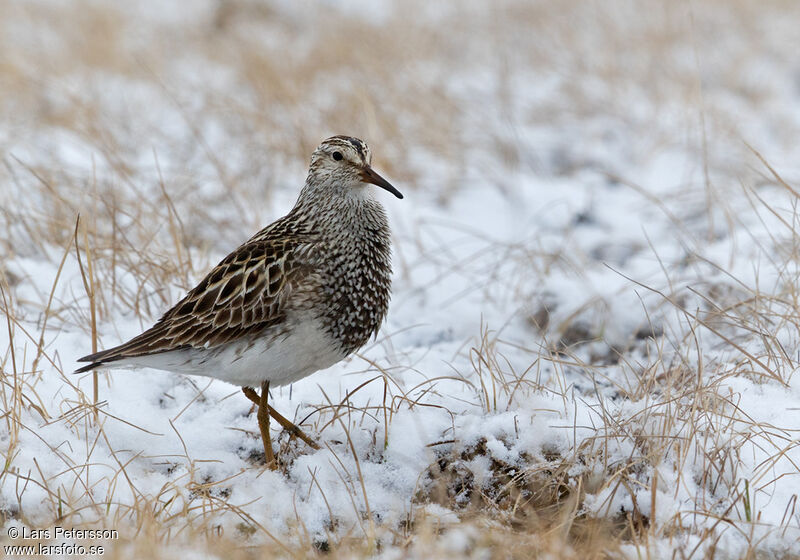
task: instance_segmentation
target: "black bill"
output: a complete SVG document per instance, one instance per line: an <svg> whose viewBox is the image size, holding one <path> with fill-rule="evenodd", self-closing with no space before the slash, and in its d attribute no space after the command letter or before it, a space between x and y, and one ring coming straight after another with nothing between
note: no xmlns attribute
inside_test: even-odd
<svg viewBox="0 0 800 560"><path fill-rule="evenodd" d="M400 199L404 198L402 194L385 179L376 172L369 166L366 166L362 169L361 174L362 180L367 183L373 184L382 188L388 191Z"/></svg>

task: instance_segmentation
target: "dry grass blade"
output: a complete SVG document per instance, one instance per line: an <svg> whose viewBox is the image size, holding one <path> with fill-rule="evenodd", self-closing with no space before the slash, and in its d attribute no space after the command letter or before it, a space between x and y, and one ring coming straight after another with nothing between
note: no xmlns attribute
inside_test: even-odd
<svg viewBox="0 0 800 560"><path fill-rule="evenodd" d="M0 303L5 325L0 331L0 520L5 528L116 528L121 539L102 542L109 557L407 558L796 558L799 554L797 384L800 380L800 193L796 179L796 75L800 4L778 0L631 3L525 1L408 3L335 2L313 11L298 3L230 0L146 9L116 2L40 3L10 0L0 3L0 153ZM272 409L281 427L282 473L265 470L248 402L226 385L144 371L76 377L68 373L74 358L102 347L100 336L123 341L147 327L223 255L290 207L314 147L325 136L341 133L365 138L375 150L375 164L408 198L388 209L393 230L393 299L386 329L353 360L270 396L270 402L315 432L312 440Z"/></svg>
<svg viewBox="0 0 800 560"><path fill-rule="evenodd" d="M79 267L84 288L89 299L90 311L90 321L92 353L96 353L98 349L97 340L97 317L95 299L95 286L91 255L88 242L88 234L85 227L83 230L83 239L86 249L87 271L84 270L79 248L78 235L80 223L80 214L78 214L75 225L74 236L74 241L77 260ZM96 407L99 400L99 388L98 371L92 371L93 391L93 402Z"/></svg>

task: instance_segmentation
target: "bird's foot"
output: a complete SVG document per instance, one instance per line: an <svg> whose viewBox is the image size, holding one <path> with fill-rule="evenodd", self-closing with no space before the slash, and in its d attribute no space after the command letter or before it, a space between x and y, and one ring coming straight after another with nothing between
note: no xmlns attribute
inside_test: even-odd
<svg viewBox="0 0 800 560"><path fill-rule="evenodd" d="M264 394L265 390L262 385L262 395L259 395L252 387L243 387L242 390L245 396L255 404L258 408L259 416L263 408L268 413L266 420L266 425L268 426L270 416L276 420L292 437L297 437L303 441L310 447L317 450L321 447L302 431L303 430L283 416L267 403ZM262 422L259 418L259 426L262 427ZM263 438L263 427L262 429L262 440Z"/></svg>
<svg viewBox="0 0 800 560"><path fill-rule="evenodd" d="M274 408L269 405L267 405L270 414L291 436L295 436L301 439L310 447L317 450L321 447L302 431L299 427L277 412Z"/></svg>

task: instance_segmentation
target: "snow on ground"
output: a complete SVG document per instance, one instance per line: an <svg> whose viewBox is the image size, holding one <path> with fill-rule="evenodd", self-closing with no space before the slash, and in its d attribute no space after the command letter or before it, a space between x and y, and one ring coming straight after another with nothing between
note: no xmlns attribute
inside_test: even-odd
<svg viewBox="0 0 800 560"><path fill-rule="evenodd" d="M681 7L655 2L653 13L619 2L608 14L579 1L557 8L516 3L419 6L412 19L394 2L326 4L334 22L306 3L174 3L114 9L87 3L98 20L69 29L46 11L72 16L69 6L11 4L1 27L9 55L2 79L15 88L39 83L34 98L11 97L1 132L4 305L12 319L1 332L4 419L0 431L7 467L0 481L0 506L7 526L50 526L60 514L72 525L133 527L145 509L165 527L198 527L261 541L333 543L343 535L377 535L387 548L399 526L424 517L451 526L484 494L505 520L496 485L498 472L547 473L568 465L567 480L588 516L650 524L648 542L627 539L620 552L634 558L646 545L652 557L671 557L675 549L737 557L749 549L779 555L800 554L798 364L796 197L800 92L794 5L739 2L729 11L717 1ZM381 193L394 233L396 271L390 317L377 339L352 358L272 394L274 406L319 436L320 452L278 438L290 462L284 474L261 469L255 417L237 388L215 381L147 370L101 374L99 421L91 420L92 376L71 376L77 358L91 351L86 293L72 240L77 211L91 226L102 299L98 329L102 347L112 346L140 332L232 247L291 207L314 144L331 133L359 134L371 142L376 165L407 196L401 202ZM109 60L92 61L98 46L74 38L88 25L117 30ZM258 60L255 75L238 59L283 51L287 59ZM463 551L472 536L449 532L444 550ZM781 185L753 150L761 154L789 185ZM342 40L363 26L368 38ZM63 53L86 57L70 68Z"/></svg>

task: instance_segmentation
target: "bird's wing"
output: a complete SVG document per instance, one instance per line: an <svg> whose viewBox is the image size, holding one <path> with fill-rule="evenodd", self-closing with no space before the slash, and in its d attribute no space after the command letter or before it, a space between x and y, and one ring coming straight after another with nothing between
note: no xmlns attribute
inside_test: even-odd
<svg viewBox="0 0 800 560"><path fill-rule="evenodd" d="M271 235L269 231L262 231L225 258L194 288L151 328L122 345L86 356L77 361L93 362L76 372L88 371L106 362L186 348L213 347L252 334L279 323L283 320L287 301L300 278L305 275L305 268L297 253L314 240L307 235L289 235L284 231Z"/></svg>

